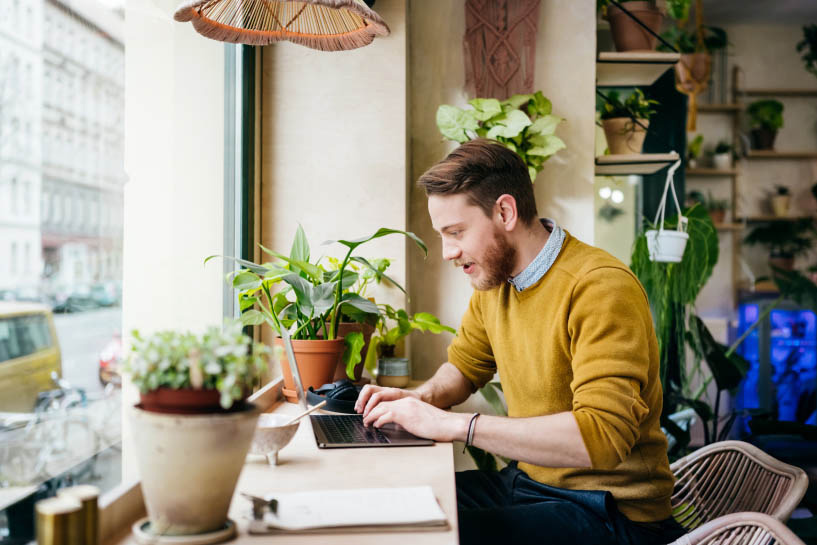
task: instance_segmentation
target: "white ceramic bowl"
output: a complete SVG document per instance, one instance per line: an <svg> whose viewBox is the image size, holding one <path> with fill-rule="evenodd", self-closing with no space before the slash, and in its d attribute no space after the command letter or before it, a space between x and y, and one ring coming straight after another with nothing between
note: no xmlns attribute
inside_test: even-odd
<svg viewBox="0 0 817 545"><path fill-rule="evenodd" d="M264 413L259 416L258 422L249 452L253 454L265 455L269 463L273 465L278 465L278 451L289 443L296 432L300 423L300 420L292 424L286 424L293 416Z"/></svg>

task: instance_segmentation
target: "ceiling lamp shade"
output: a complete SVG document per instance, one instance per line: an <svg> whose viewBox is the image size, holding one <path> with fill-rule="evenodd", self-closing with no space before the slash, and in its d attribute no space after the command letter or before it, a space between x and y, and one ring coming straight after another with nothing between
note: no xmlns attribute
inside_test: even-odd
<svg viewBox="0 0 817 545"><path fill-rule="evenodd" d="M174 16L175 20L181 22L191 21L195 30L204 36L219 41L252 45L267 45L284 39L311 48L324 51L335 51L355 49L370 44L376 36L387 36L391 31L381 17L360 0L189 0L179 6Z"/></svg>

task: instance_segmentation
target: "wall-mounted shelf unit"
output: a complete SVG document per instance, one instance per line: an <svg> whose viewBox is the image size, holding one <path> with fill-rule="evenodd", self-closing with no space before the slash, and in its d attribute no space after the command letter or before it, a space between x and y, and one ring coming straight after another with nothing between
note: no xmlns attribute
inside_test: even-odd
<svg viewBox="0 0 817 545"><path fill-rule="evenodd" d="M742 105L736 104L718 103L720 104L699 104L696 110L700 113L721 113L728 114L737 112L743 109Z"/></svg>
<svg viewBox="0 0 817 545"><path fill-rule="evenodd" d="M715 228L720 231L738 231L744 229L744 224L740 223L716 223Z"/></svg>
<svg viewBox="0 0 817 545"><path fill-rule="evenodd" d="M685 172L687 176L723 177L736 176L738 172L736 168L726 169L704 168L687 168Z"/></svg>
<svg viewBox="0 0 817 545"><path fill-rule="evenodd" d="M766 150L750 150L747 156L750 159L817 159L817 151L788 151Z"/></svg>
<svg viewBox="0 0 817 545"><path fill-rule="evenodd" d="M738 218L740 221L744 221L748 223L781 222L792 222L810 218L810 216L784 216L762 215L757 216L751 216Z"/></svg>
<svg viewBox="0 0 817 545"><path fill-rule="evenodd" d="M597 60L597 87L638 87L651 85L680 59L680 53L648 52L599 52Z"/></svg>
<svg viewBox="0 0 817 545"><path fill-rule="evenodd" d="M646 175L653 174L677 161L680 156L675 152L670 153L654 154L637 154L615 155L607 155L596 157L595 162L595 175Z"/></svg>
<svg viewBox="0 0 817 545"><path fill-rule="evenodd" d="M737 89L736 91L737 95L754 96L769 96L792 97L817 97L817 89L805 89L783 88L750 89Z"/></svg>

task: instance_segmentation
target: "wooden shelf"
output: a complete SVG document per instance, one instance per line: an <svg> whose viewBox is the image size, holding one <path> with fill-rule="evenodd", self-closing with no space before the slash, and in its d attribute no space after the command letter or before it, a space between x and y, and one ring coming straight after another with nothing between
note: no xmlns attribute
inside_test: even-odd
<svg viewBox="0 0 817 545"><path fill-rule="evenodd" d="M691 176L721 177L729 177L737 175L737 169L696 168L689 168L685 170L686 175Z"/></svg>
<svg viewBox="0 0 817 545"><path fill-rule="evenodd" d="M747 89L737 89L736 91L738 95L755 96L768 96L791 97L817 97L817 89L805 89L783 88L749 88Z"/></svg>
<svg viewBox="0 0 817 545"><path fill-rule="evenodd" d="M648 86L653 83L680 59L680 53L646 52L600 52L597 57L596 70L597 87L633 87Z"/></svg>
<svg viewBox="0 0 817 545"><path fill-rule="evenodd" d="M735 113L741 111L744 107L739 104L699 104L697 107L697 111L700 113Z"/></svg>
<svg viewBox="0 0 817 545"><path fill-rule="evenodd" d="M787 151L765 150L750 150L746 158L753 159L817 159L817 151Z"/></svg>
<svg viewBox="0 0 817 545"><path fill-rule="evenodd" d="M720 231L738 231L743 229L744 225L740 223L715 223L715 228Z"/></svg>
<svg viewBox="0 0 817 545"><path fill-rule="evenodd" d="M607 155L596 157L595 162L595 175L646 175L653 174L677 161L680 156L675 152L661 154L638 154L616 155Z"/></svg>
<svg viewBox="0 0 817 545"><path fill-rule="evenodd" d="M741 221L749 223L770 222L792 222L811 218L811 216L784 216L763 215L759 216L752 216L737 218Z"/></svg>

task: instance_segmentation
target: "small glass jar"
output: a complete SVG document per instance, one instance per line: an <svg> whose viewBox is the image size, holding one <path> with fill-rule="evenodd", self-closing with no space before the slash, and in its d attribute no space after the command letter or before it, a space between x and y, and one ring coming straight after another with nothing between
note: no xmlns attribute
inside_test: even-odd
<svg viewBox="0 0 817 545"><path fill-rule="evenodd" d="M390 358L380 358L378 361L377 376L377 384L381 386L401 388L406 387L409 383L411 375L410 360L406 358L388 357Z"/></svg>

